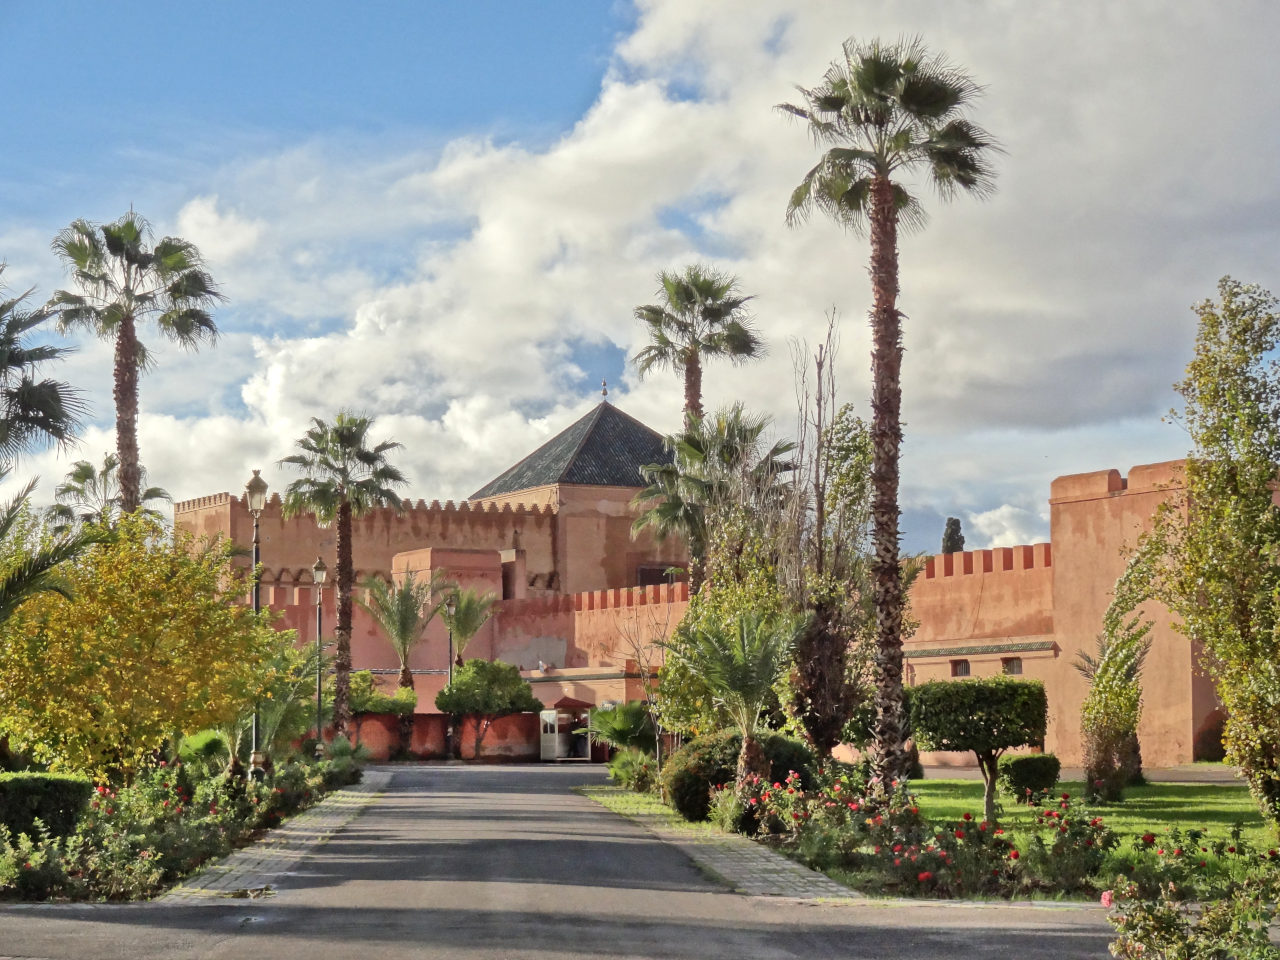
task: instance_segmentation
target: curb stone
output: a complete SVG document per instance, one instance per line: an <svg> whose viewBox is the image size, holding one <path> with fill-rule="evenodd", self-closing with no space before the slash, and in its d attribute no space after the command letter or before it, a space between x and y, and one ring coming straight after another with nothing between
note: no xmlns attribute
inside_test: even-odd
<svg viewBox="0 0 1280 960"><path fill-rule="evenodd" d="M303 856L353 820L384 791L392 776L391 771L366 769L360 783L334 792L319 803L268 832L262 839L229 855L192 876L157 899L158 904L234 898L254 899L274 895L273 883L301 860Z"/></svg>

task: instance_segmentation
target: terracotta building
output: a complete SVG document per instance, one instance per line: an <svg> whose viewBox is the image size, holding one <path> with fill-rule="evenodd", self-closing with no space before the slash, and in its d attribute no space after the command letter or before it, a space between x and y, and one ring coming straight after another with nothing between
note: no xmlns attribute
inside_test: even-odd
<svg viewBox="0 0 1280 960"><path fill-rule="evenodd" d="M668 582L668 568L686 562L681 545L631 537L631 500L641 485L639 467L669 458L659 434L605 402L460 503L414 502L401 512L379 509L355 521L353 548L357 575L390 578L442 569L460 585L491 591L501 598L493 617L467 650L467 657L493 657L518 665L545 704L565 696L593 703L639 698L643 668L660 660L651 642L666 636L688 608L687 585ZM1079 763L1078 711L1087 686L1072 664L1079 650L1092 651L1112 589L1124 566L1123 551L1148 524L1157 504L1181 483L1179 462L1133 467L1125 479L1117 470L1061 477L1050 487L1051 543L933 556L911 591L911 611L920 626L905 646L910 681L1008 673L1043 679L1048 690L1051 716L1046 746L1068 765ZM1197 739L1221 716L1210 684L1196 669L1197 651L1171 628L1167 612L1153 608L1152 648L1144 675L1145 707L1140 735L1148 765L1171 765L1195 759ZM263 604L282 613L281 626L297 630L299 643L314 643L316 590L310 572L317 555L334 564L335 533L305 516L284 521L276 494L260 517ZM252 518L243 498L224 493L175 504L175 523L198 534L225 534L241 545L252 541ZM445 682L449 636L437 619L411 657L422 714L434 712L434 696ZM358 606L352 640L354 668L372 669L391 683L398 667L394 652ZM334 625L332 584L323 587L322 624L327 635ZM937 762L968 763L966 755L935 756Z"/></svg>

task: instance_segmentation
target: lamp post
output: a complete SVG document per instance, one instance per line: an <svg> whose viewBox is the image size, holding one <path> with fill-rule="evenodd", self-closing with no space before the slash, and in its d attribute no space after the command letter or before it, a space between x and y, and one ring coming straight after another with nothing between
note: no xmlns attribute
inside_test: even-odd
<svg viewBox="0 0 1280 960"><path fill-rule="evenodd" d="M327 568L322 559L318 557L312 569L314 582L316 587L316 655L317 659L316 672L316 740L315 755L317 760L322 759L323 755L322 712L322 671L323 655L322 632L322 590L327 574Z"/></svg>
<svg viewBox="0 0 1280 960"><path fill-rule="evenodd" d="M252 604L255 615L261 612L259 567L261 558L260 551L259 518L265 506L268 484L260 475L260 471L255 469L245 488L248 507L253 519L252 561L253 565ZM259 742L259 719L258 704L255 700L251 730L251 744L250 775L253 780L260 780L264 777L263 758Z"/></svg>
<svg viewBox="0 0 1280 960"><path fill-rule="evenodd" d="M447 612L446 621L448 632L447 686L452 684L454 664L453 641L453 619L457 607L456 594L451 592L445 600L445 608ZM446 727L445 746L446 759L451 759L453 755L453 742L455 733L453 725L454 719L451 713Z"/></svg>

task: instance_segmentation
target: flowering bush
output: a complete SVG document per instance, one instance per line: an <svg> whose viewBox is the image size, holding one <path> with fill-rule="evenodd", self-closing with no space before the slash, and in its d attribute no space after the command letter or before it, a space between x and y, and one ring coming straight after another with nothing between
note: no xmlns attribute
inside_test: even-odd
<svg viewBox="0 0 1280 960"><path fill-rule="evenodd" d="M1064 792L1057 804L1041 809L1036 813L1034 833L1022 854L1023 869L1032 884L1064 891L1072 891L1092 888L1091 879L1096 875L1106 859L1107 852L1117 845L1118 839L1104 823L1102 817L1094 815L1080 802Z"/></svg>
<svg viewBox="0 0 1280 960"><path fill-rule="evenodd" d="M1110 946L1111 955L1120 958L1169 958L1173 960L1228 958L1235 960L1280 960L1280 951L1270 944L1268 930L1277 917L1276 901L1280 894L1280 876L1273 870L1263 877L1253 877L1233 886L1221 899L1192 904L1175 882L1162 883L1154 895L1143 894L1136 883L1119 881L1113 890L1103 891L1101 903L1115 909L1109 919L1119 936Z"/></svg>
<svg viewBox="0 0 1280 960"><path fill-rule="evenodd" d="M142 771L128 787L97 786L74 832L65 838L23 835L13 838L0 831L0 894L29 899L65 898L70 899L129 900L150 897L215 856L221 856L262 828L277 825L282 818L310 804L323 793L324 763L308 768L293 763L278 769L273 779L257 782L222 776L191 781L184 764L162 764Z"/></svg>

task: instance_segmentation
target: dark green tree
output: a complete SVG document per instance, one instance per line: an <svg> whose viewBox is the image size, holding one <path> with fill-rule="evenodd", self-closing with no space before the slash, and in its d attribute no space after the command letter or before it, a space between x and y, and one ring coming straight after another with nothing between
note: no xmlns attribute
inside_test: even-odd
<svg viewBox="0 0 1280 960"><path fill-rule="evenodd" d="M953 554L964 550L965 539L961 529L961 521L954 517L947 517L940 551L944 554Z"/></svg>
<svg viewBox="0 0 1280 960"><path fill-rule="evenodd" d="M437 694L435 702L438 709L455 717L471 716L475 718L474 757L479 760L483 740L495 720L514 713L541 711L544 705L533 695L530 684L522 677L516 666L498 661L472 659L455 671L452 682Z"/></svg>
<svg viewBox="0 0 1280 960"><path fill-rule="evenodd" d="M876 40L863 44L851 39L816 87L800 89L802 105L782 104L779 109L806 122L814 141L830 147L792 192L787 209L788 224L800 223L816 208L846 228L869 232L871 245L872 314L873 582L877 629L877 767L884 779L895 779L906 772L903 690L902 628L904 597L900 573L898 484L901 437L901 379L902 347L897 240L899 229L923 225L923 209L903 181L915 174L931 184L944 200L958 193L986 195L993 187L992 138L964 115L981 90L972 78L914 39L887 44Z"/></svg>

